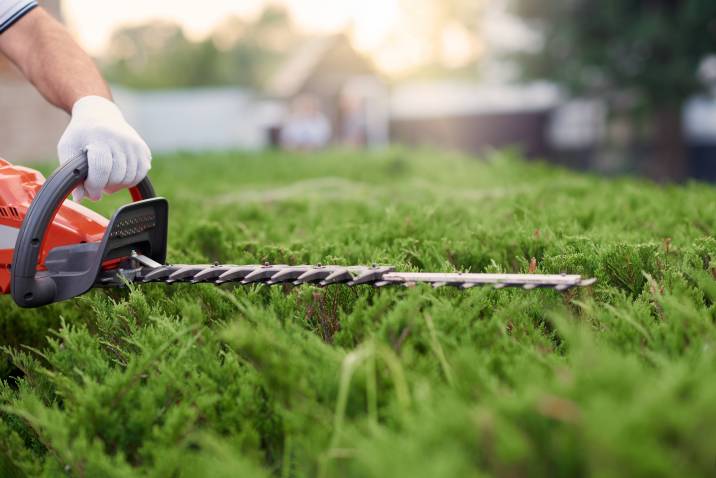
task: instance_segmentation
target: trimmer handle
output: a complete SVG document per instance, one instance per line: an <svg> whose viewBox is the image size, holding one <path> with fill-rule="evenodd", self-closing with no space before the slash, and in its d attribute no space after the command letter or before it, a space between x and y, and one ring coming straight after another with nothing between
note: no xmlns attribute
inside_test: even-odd
<svg viewBox="0 0 716 478"><path fill-rule="evenodd" d="M11 293L15 302L22 307L39 307L63 298L57 298L57 285L55 279L37 270L41 251L46 233L62 203L74 189L86 180L89 168L87 160L84 154L61 165L45 182L33 200L21 225L16 242L11 270ZM133 202L155 197L155 191L149 179L145 178L136 186L129 189Z"/></svg>

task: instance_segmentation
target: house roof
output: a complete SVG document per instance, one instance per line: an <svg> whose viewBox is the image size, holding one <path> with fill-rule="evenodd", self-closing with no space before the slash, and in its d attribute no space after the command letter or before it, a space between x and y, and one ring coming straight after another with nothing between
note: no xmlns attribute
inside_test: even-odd
<svg viewBox="0 0 716 478"><path fill-rule="evenodd" d="M267 88L267 92L272 95L280 97L289 97L298 93L305 84L321 60L331 47L337 40L338 35L325 35L327 36L314 37L308 40L301 46L297 52L289 56L287 60L269 82Z"/></svg>
<svg viewBox="0 0 716 478"><path fill-rule="evenodd" d="M369 59L362 55L354 49L348 36L344 32L336 34L319 36L310 38L300 45L296 51L287 59L267 85L266 92L273 96L281 98L287 98L295 96L307 89L315 88L328 93L348 79L356 76L377 75L376 71Z"/></svg>

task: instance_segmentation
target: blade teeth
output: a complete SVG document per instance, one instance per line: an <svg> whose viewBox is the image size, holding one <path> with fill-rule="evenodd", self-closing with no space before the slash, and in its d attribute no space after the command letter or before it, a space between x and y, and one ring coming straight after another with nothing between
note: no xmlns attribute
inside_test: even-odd
<svg viewBox="0 0 716 478"><path fill-rule="evenodd" d="M320 282L320 286L325 286L338 283L345 283L349 282L354 278L351 274L347 269L343 268L336 268L333 272Z"/></svg>
<svg viewBox="0 0 716 478"><path fill-rule="evenodd" d="M160 280L166 278L179 268L176 266L166 265L156 269L151 270L146 274L142 273L142 282L150 282Z"/></svg>
<svg viewBox="0 0 716 478"><path fill-rule="evenodd" d="M192 283L208 282L212 282L216 279L221 275L231 268L231 266L213 266L203 270L196 274L194 276L191 280Z"/></svg>
<svg viewBox="0 0 716 478"><path fill-rule="evenodd" d="M379 281L385 273L394 271L394 268L392 266L388 266L378 267L374 266L374 267L367 268L357 274L355 278L348 283L349 286L359 285Z"/></svg>
<svg viewBox="0 0 716 478"><path fill-rule="evenodd" d="M264 282L271 278L274 275L290 266L285 265L278 265L276 266L264 265L248 274L244 278L241 282L243 284L249 284L259 282Z"/></svg>
<svg viewBox="0 0 716 478"><path fill-rule="evenodd" d="M182 266L177 270L170 274L166 282L169 283L183 281L193 278L196 274L203 271L210 266L206 265L201 265L197 266Z"/></svg>
<svg viewBox="0 0 716 478"><path fill-rule="evenodd" d="M315 266L314 268L307 271L300 275L294 282L295 285L298 285L306 283L314 283L322 281L332 273L332 269L324 266Z"/></svg>
<svg viewBox="0 0 716 478"><path fill-rule="evenodd" d="M292 282L312 267L313 266L307 265L303 265L299 266L293 266L285 268L270 277L270 280L266 283L270 285L288 282Z"/></svg>
<svg viewBox="0 0 716 478"><path fill-rule="evenodd" d="M238 266L229 268L228 270L219 276L215 283L220 284L228 282L237 281L244 279L249 273L262 266L256 265L247 265L245 266Z"/></svg>

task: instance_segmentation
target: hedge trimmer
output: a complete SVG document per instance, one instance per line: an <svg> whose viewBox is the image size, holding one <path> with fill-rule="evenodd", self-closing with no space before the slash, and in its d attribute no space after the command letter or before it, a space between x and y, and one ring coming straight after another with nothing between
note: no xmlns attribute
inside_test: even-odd
<svg viewBox="0 0 716 478"><path fill-rule="evenodd" d="M167 243L168 201L156 196L148 178L129 190L134 202L118 209L109 220L82 205L66 199L70 192L86 179L88 167L84 156L63 164L46 182L39 172L0 160L0 293L11 293L14 300L20 307L38 307L78 296L95 287L120 287L128 283L226 283L275 285L282 284L327 286L335 284L375 286L429 284L434 287L451 286L467 289L480 285L491 285L495 287L552 288L561 291L577 286L587 286L594 283L596 279L584 279L578 275L569 275L397 272L391 266L275 265L266 263L249 265L187 264L165 265Z"/></svg>

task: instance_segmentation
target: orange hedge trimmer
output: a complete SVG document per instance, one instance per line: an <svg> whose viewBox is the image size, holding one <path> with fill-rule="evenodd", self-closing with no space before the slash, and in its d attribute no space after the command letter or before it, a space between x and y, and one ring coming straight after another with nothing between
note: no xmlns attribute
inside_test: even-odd
<svg viewBox="0 0 716 478"><path fill-rule="evenodd" d="M94 287L118 287L130 282L198 283L283 284L328 286L334 284L382 286L427 283L434 287L453 286L464 289L489 284L495 287L552 288L561 291L577 286L592 285L596 279L584 279L578 275L566 275L397 272L390 266L273 265L269 264L243 265L165 265L167 241L168 201L156 196L148 178L129 190L134 202L118 209L110 220L67 198L71 191L86 179L88 167L84 156L62 165L46 182L39 172L0 160L0 293L11 293L15 302L21 307L37 307L79 296Z"/></svg>

